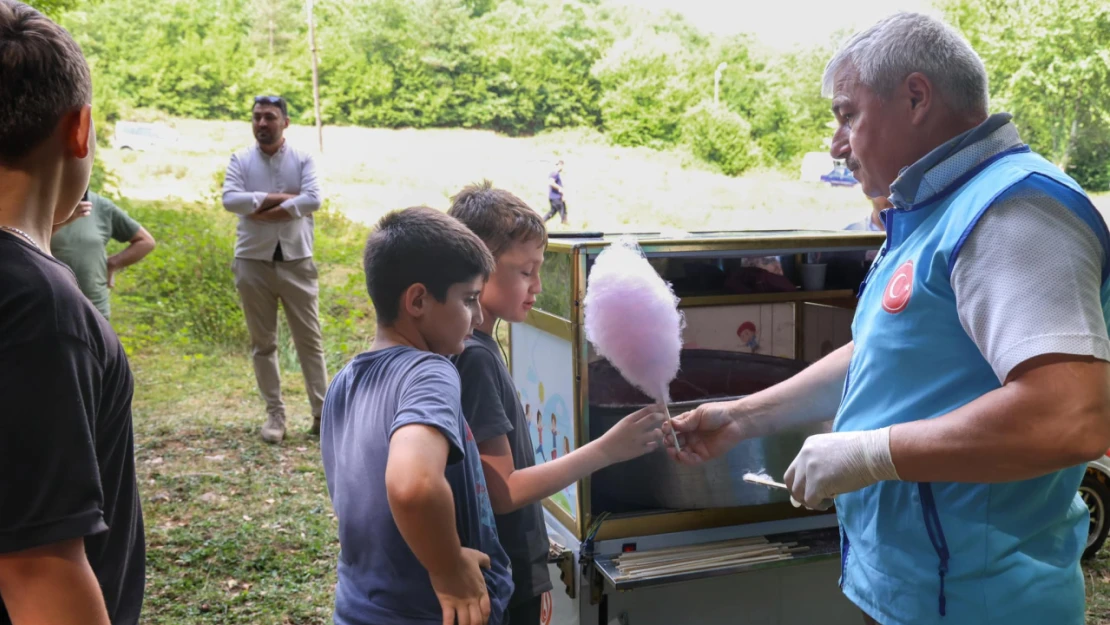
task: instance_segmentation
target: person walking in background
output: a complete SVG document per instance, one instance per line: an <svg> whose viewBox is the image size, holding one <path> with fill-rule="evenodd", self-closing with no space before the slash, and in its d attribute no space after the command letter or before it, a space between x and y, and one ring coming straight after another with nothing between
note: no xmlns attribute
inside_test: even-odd
<svg viewBox="0 0 1110 625"><path fill-rule="evenodd" d="M565 192L561 175L565 163L561 159L556 162L555 169L548 175L548 192L550 207L550 211L544 218L544 224L558 213L561 217L561 222L564 226L568 223L567 218L567 210L565 202Z"/></svg>
<svg viewBox="0 0 1110 625"><path fill-rule="evenodd" d="M223 206L239 216L233 271L252 344L253 365L259 389L266 404L267 419L260 432L264 441L278 443L284 439L286 423L277 350L277 306L281 301L302 369L313 416L312 434L318 434L321 412L328 383L318 312L318 272L313 260L314 223L313 214L322 203L313 156L289 146L283 135L289 124L287 102L279 96L257 96L253 102L252 125L257 144L231 156L223 188Z"/></svg>
<svg viewBox="0 0 1110 625"><path fill-rule="evenodd" d="M52 253L74 272L81 290L106 319L110 318L110 290L115 287L114 280L116 272L141 260L155 248L156 242L150 233L109 199L88 191L69 220L55 226L51 242ZM128 247L111 256L107 256L106 247L110 240L128 243Z"/></svg>

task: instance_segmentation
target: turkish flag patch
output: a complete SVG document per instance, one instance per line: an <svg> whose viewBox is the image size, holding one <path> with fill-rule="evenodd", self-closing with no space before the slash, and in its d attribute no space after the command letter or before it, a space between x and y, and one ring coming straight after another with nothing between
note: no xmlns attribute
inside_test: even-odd
<svg viewBox="0 0 1110 625"><path fill-rule="evenodd" d="M889 313L896 314L901 312L907 307L913 291L914 263L910 259L900 266L888 282L885 288L882 299L882 308Z"/></svg>

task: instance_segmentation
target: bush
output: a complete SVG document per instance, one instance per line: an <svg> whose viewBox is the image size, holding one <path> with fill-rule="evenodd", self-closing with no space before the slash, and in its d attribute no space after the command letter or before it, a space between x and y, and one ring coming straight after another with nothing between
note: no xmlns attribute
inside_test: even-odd
<svg viewBox="0 0 1110 625"><path fill-rule="evenodd" d="M213 204L173 207L159 203L133 203L121 200L120 205L158 239L158 247L147 258L120 274L112 318L129 351L167 344L189 353L232 351L246 353L249 342L231 267L234 255L236 217ZM365 237L365 229L326 207L316 213L316 241L315 258L320 274L319 310L329 371L334 372L352 356L363 350L373 333L374 320L361 269L361 252ZM298 362L284 320L279 325L280 361L287 370L298 370Z"/></svg>
<svg viewBox="0 0 1110 625"><path fill-rule="evenodd" d="M724 174L732 176L740 175L759 160L759 151L751 136L751 125L739 115L709 101L704 101L685 113L682 122L682 137L697 157L718 167Z"/></svg>

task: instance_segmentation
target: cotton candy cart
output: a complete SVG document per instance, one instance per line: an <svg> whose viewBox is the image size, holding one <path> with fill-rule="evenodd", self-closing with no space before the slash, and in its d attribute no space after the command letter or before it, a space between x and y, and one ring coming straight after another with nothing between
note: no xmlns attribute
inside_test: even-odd
<svg viewBox="0 0 1110 625"><path fill-rule="evenodd" d="M742 482L744 472L763 470L780 479L807 435L828 430L829 423L742 443L727 456L696 468L678 466L662 451L600 471L543 501L552 548L550 569L555 588L544 598L543 623L563 625L625 625L728 624L791 625L860 623L860 613L839 593L839 535L835 515L794 508L785 493ZM681 371L671 387L671 413L676 415L704 402L746 395L781 381L850 340L850 324L858 287L884 236L880 233L811 231L634 234L654 268L673 285L686 320ZM593 351L583 332L583 299L592 262L615 237L587 233L550 241L542 271L544 289L526 322L509 327L509 366L526 412L537 464L551 461L597 438L623 416L650 401Z"/></svg>

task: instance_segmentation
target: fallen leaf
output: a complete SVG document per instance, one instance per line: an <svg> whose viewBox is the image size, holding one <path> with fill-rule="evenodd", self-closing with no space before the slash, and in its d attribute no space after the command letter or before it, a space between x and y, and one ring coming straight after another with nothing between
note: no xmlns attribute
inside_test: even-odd
<svg viewBox="0 0 1110 625"><path fill-rule="evenodd" d="M216 493L212 492L206 492L199 497L199 501L209 504L217 503L221 499Z"/></svg>
<svg viewBox="0 0 1110 625"><path fill-rule="evenodd" d="M247 515L243 515L242 517L244 521L248 521L248 522L252 521L252 517L251 517Z"/></svg>
<svg viewBox="0 0 1110 625"><path fill-rule="evenodd" d="M163 491L156 494L151 498L151 501L156 502L167 502L171 500L171 495L167 492Z"/></svg>
<svg viewBox="0 0 1110 625"><path fill-rule="evenodd" d="M204 459L211 462L221 462L225 459L224 455L220 454L220 455L205 456Z"/></svg>
<svg viewBox="0 0 1110 625"><path fill-rule="evenodd" d="M147 464L154 465L159 465L163 463L164 461L162 457L155 457L148 460L147 459Z"/></svg>

